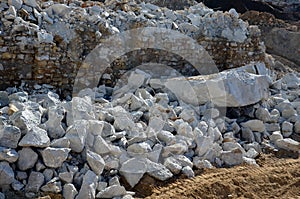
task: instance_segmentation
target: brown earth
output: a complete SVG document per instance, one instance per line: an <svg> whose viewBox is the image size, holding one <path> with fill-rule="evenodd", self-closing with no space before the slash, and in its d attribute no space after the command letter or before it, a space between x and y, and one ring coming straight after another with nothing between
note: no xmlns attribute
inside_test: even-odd
<svg viewBox="0 0 300 199"><path fill-rule="evenodd" d="M245 165L238 166L231 168L219 168L201 171L200 171L194 179L172 179L171 182L154 182L153 179L147 176L143 178L143 179L135 189L138 197L143 198L186 198L258 198L300 198L300 159L291 159L277 158L272 155L262 155L257 161L260 167Z"/></svg>

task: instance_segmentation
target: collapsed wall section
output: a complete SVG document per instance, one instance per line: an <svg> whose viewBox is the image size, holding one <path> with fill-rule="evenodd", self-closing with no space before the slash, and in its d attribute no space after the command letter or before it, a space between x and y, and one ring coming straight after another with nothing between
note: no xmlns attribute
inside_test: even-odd
<svg viewBox="0 0 300 199"><path fill-rule="evenodd" d="M31 5L25 4L17 5L12 1L3 1L1 5L0 48L0 89L4 89L9 86L18 86L22 83L30 87L36 84L49 84L64 91L72 91L72 86L78 70L86 56L99 44L109 36L132 28L149 27L167 28L177 30L192 37L207 50L214 60L220 71L241 66L251 62L264 61L264 46L259 42L260 31L254 26L250 26L239 18L238 14L233 10L225 13L221 12L215 12L201 4L197 4L184 10L174 11L148 3L137 3L133 2L126 4L105 5L95 2L91 5L71 3L67 5L38 1ZM118 66L134 67L133 63L137 65L142 64L146 61L152 61L162 60L157 58L158 54L154 49L141 49L130 56L125 55L113 64L114 70L119 70ZM178 65L174 68L186 67L186 63L172 54L165 53L163 60L169 60Z"/></svg>

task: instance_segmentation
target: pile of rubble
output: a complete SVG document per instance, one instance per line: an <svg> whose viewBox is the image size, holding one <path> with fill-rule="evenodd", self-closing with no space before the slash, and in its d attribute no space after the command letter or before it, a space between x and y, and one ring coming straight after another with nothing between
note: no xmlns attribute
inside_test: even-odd
<svg viewBox="0 0 300 199"><path fill-rule="evenodd" d="M249 26L247 22L240 19L238 14L233 8L227 12L216 12L200 3L191 2L185 9L175 11L152 4L147 1L117 1L93 2L69 1L67 5L49 1L21 0L8 0L0 2L0 90L0 131L0 198L5 198L4 194L14 192L30 198L49 193L62 194L66 199L119 198L132 198L135 194L124 187L135 187L145 175L161 181L180 175L193 178L195 169L232 166L245 163L257 166L255 159L263 152L274 151L284 151L291 155L298 156L300 151L300 74L290 73L278 80L265 64L273 66L272 59L266 59L264 46L260 40L260 31L257 26ZM213 59L221 73L184 77L174 69L188 67L184 64L166 69L156 61L158 53L147 50L147 45L132 57L121 57L120 62L112 64L111 74L104 73L102 78L109 76L122 69L126 71L113 87L104 84L94 88L79 89L77 96L64 95L63 92L72 90L78 70L86 56L100 43L104 44L109 36L140 27L155 27L184 33L205 49ZM163 52L164 58L174 65L181 63L175 55ZM144 69L134 67L142 64L146 60L152 64ZM83 84L90 80L85 76L81 76ZM154 61L158 66L158 72L152 67ZM24 91L30 85L29 93ZM178 47L171 45L170 50Z"/></svg>
<svg viewBox="0 0 300 199"><path fill-rule="evenodd" d="M0 187L3 192L11 191L20 192L31 198L43 193L62 193L65 198L110 198L114 197L131 198L135 193L127 191L119 181L120 177L124 178L131 187L135 187L145 174L162 181L180 174L190 177L194 177L194 169L230 166L246 163L257 166L255 159L262 151L283 150L298 154L300 150L300 77L296 74L288 74L281 79L273 81L267 69L261 64L260 75L255 74L254 65L222 72L217 75L200 76L184 80L193 87L189 92L196 91L195 96L205 96L209 90L196 90L207 85L209 89L212 81L218 85L223 84L225 96L220 97L229 100L230 106L238 107L244 104L244 111L223 114L220 99L212 94L210 99L203 100L196 104L186 103L186 98L180 93L170 91L185 90L185 85L180 77L166 79L165 83L159 84L152 75L138 69L129 72L126 86L119 85L113 93L109 87L102 86L94 89L85 89L70 101L60 101L58 95L52 92L29 95L12 87L0 93L1 112L0 123ZM113 96L111 101L102 98L109 93ZM45 91L46 84L38 88ZM219 107L212 102L220 102ZM177 88L172 90L172 86Z"/></svg>

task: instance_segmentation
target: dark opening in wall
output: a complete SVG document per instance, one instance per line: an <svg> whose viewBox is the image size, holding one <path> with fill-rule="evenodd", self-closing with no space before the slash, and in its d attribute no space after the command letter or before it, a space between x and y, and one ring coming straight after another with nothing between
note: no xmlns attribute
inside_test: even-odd
<svg viewBox="0 0 300 199"><path fill-rule="evenodd" d="M113 61L110 68L107 68L104 74L109 74L111 78L109 80L101 78L99 84L100 85L104 84L107 86L114 87L118 79L125 73L129 70L133 69L141 65L149 63L156 63L165 65L174 69L183 76L191 76L200 75L198 71L187 61L182 57L176 54L171 53L163 50L153 49L143 49L139 50L133 51L125 54L117 59Z"/></svg>

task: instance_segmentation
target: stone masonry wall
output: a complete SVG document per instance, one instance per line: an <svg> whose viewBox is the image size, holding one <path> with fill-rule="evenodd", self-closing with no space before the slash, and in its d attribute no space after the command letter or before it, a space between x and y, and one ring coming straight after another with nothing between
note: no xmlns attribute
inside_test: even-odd
<svg viewBox="0 0 300 199"><path fill-rule="evenodd" d="M78 70L87 54L106 38L110 35L116 34L120 31L128 29L131 27L148 27L150 22L149 17L141 20L137 17L132 20L128 20L126 24L122 23L118 23L116 15L120 13L127 16L127 12L115 11L113 6L95 6L83 8L74 4L74 5L67 6L60 4L55 4L47 7L41 2L36 6L22 5L23 7L16 9L17 5L10 5L9 1L6 5L3 1L1 14L0 39L0 89L4 89L9 86L18 86L23 82L30 87L36 84L49 84L62 90L71 91ZM172 24L174 30L179 23L178 31L185 32L196 40L206 49L213 58L220 71L230 68L238 67L253 61L263 61L265 56L264 51L264 46L260 43L259 36L259 30L246 24L247 28L247 38L242 41L236 41L230 38L224 38L218 35L211 36L201 29L197 30L193 30L196 26L191 22L184 22L184 25L189 24L185 29L181 28L181 22L178 16L186 16L188 12L182 15L182 11L172 11L162 7L155 11L163 13L172 12L178 17ZM143 53L139 52L133 54L125 59L119 59L120 63L113 63L114 70L118 70L118 66L126 64L127 68L133 67L132 63L138 64L142 64L145 60L150 61L157 60L157 52L154 50L147 50ZM228 20L233 20L233 22L244 23L231 13L218 13L215 17L213 11L208 9L212 14L211 18L216 17L229 17ZM183 61L174 62L174 55L165 54L163 60L171 60L178 65L177 68L184 67L186 63ZM133 7L137 7L141 10L146 8L150 14L154 9L144 4L131 6ZM117 20L110 20L102 16L107 13ZM99 16L95 17L91 10L99 9ZM170 16L166 16L162 21L167 25ZM22 13L26 11L30 15L24 16ZM201 3L198 7L206 9ZM63 32L57 31L63 27ZM205 20L206 15L200 20ZM64 17L60 14L64 11ZM224 21L225 27L228 22ZM40 19L35 16L42 16ZM33 14L27 11L33 11Z"/></svg>

